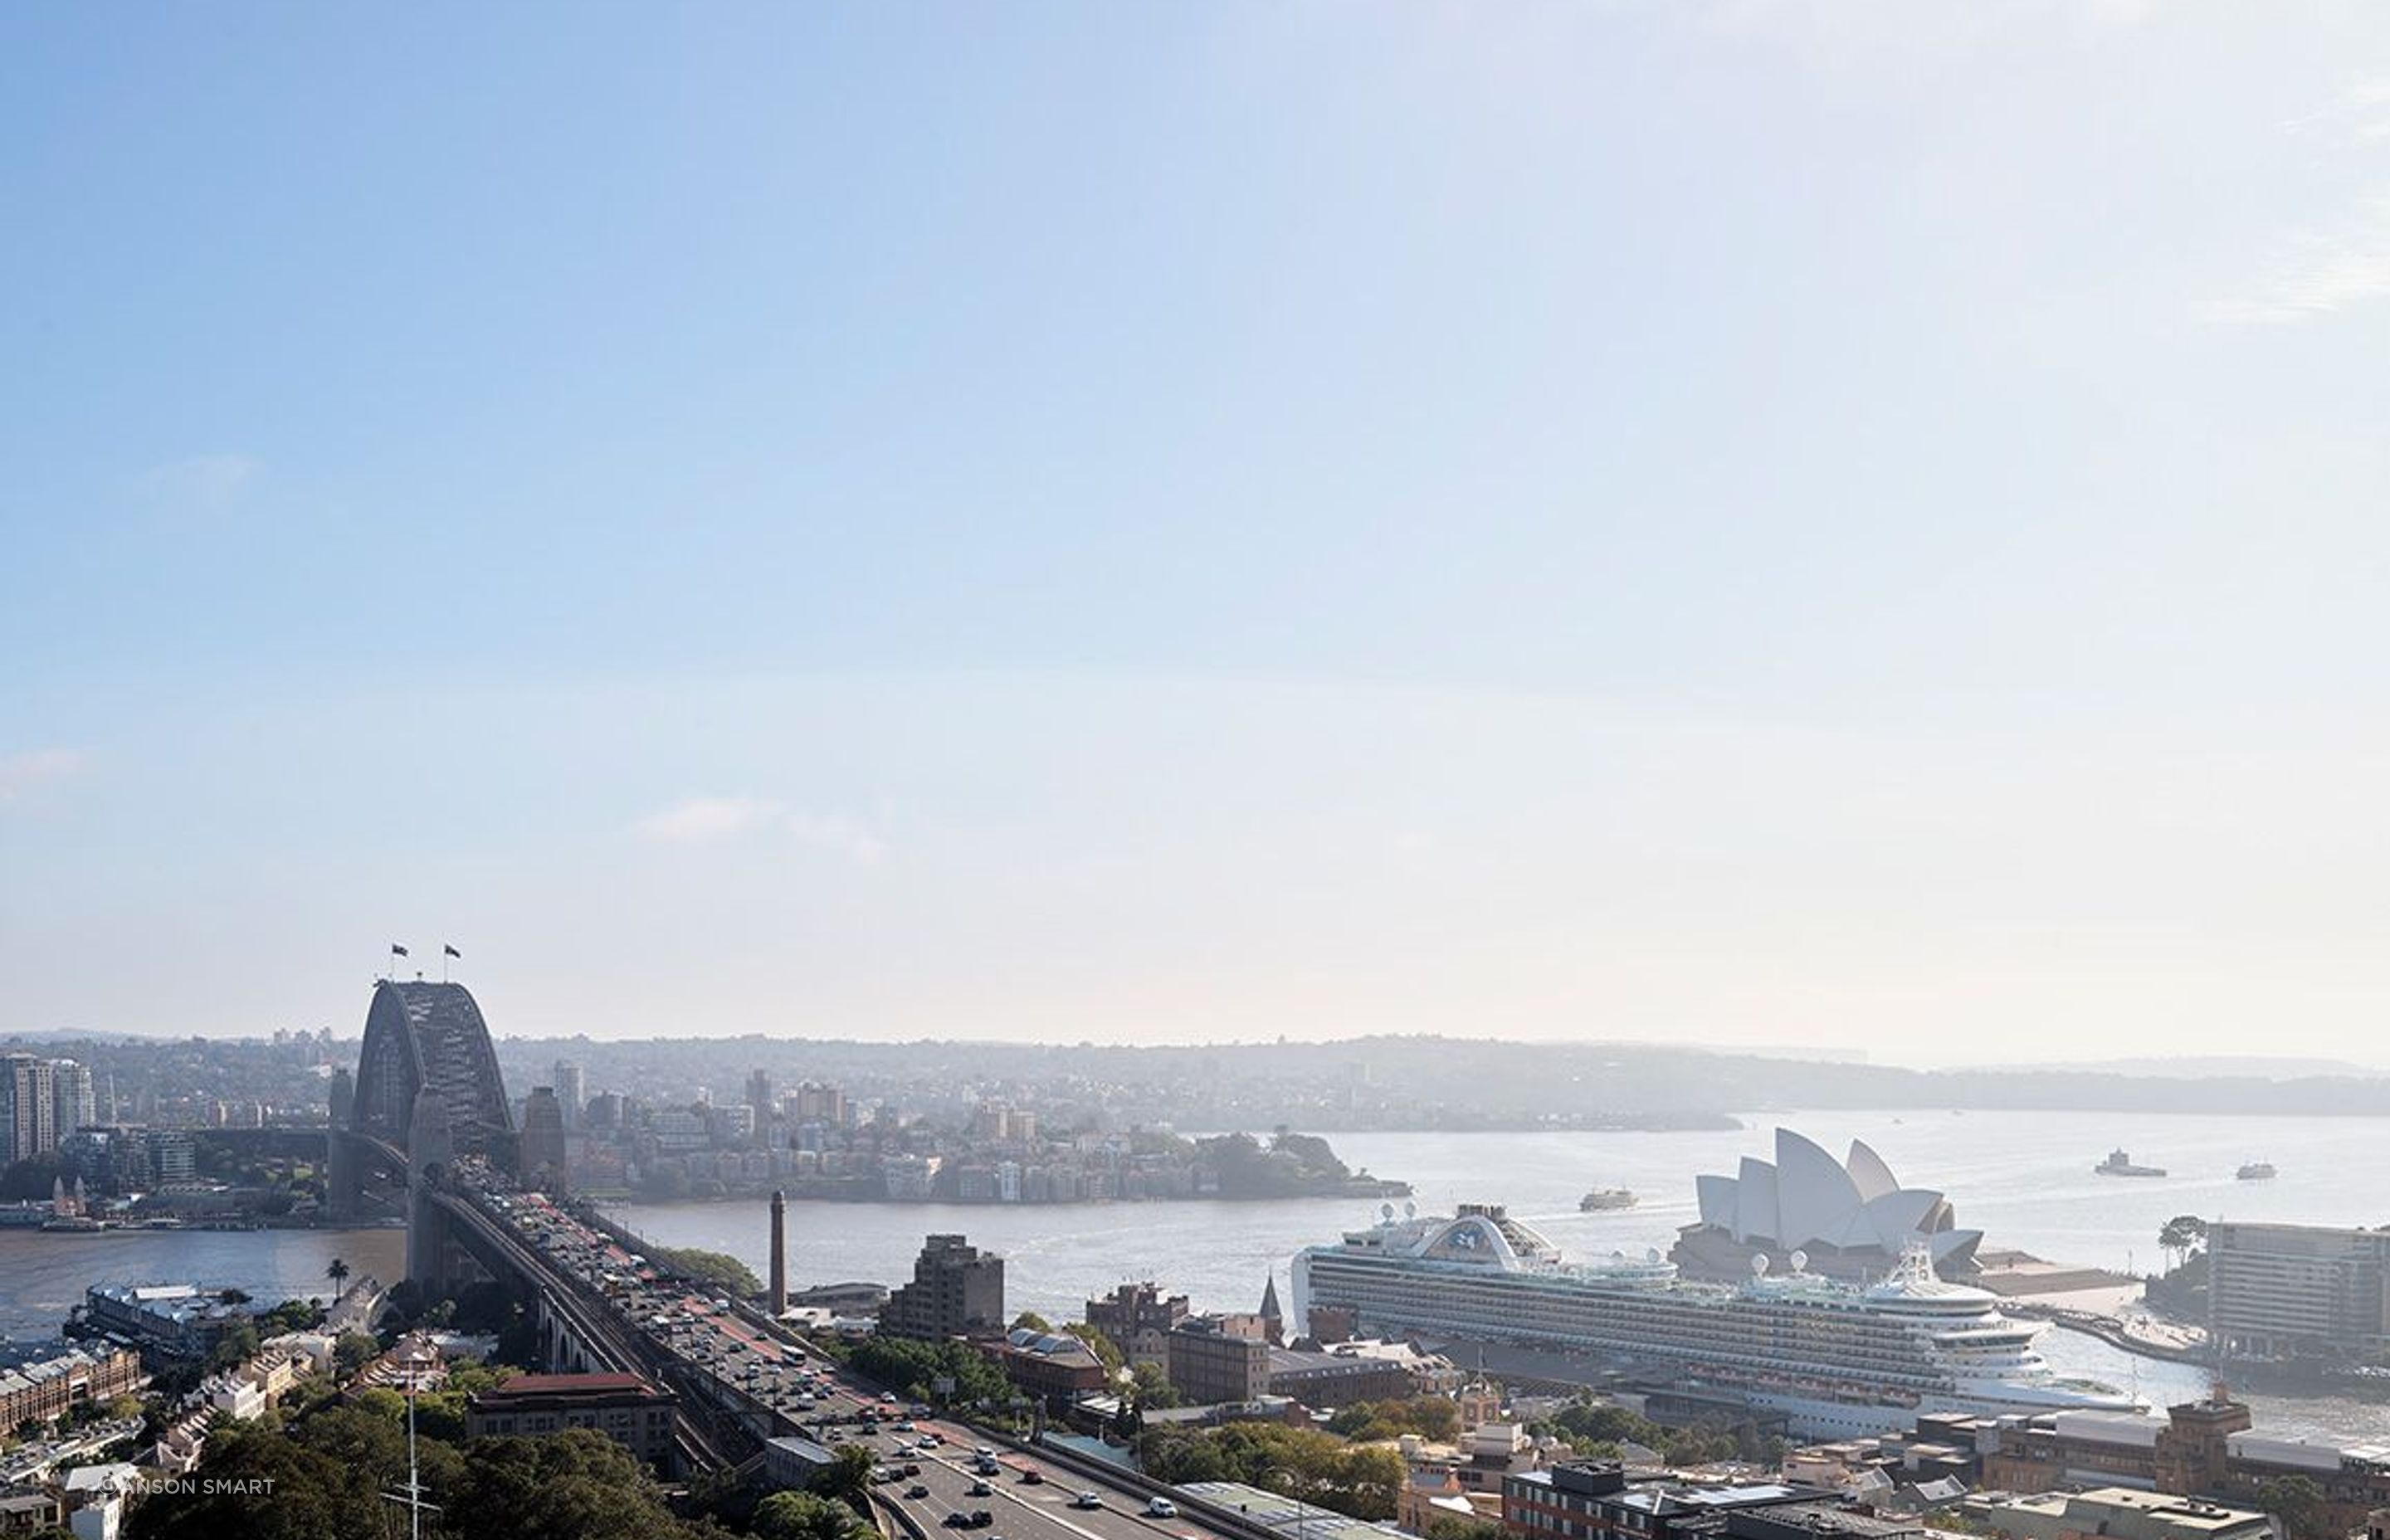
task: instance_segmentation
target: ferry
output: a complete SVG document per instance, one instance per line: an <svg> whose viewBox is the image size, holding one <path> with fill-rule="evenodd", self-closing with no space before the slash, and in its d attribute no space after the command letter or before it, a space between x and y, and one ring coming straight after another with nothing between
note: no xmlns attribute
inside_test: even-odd
<svg viewBox="0 0 2390 1540"><path fill-rule="evenodd" d="M2236 1171L2236 1179L2241 1181L2271 1180L2276 1178L2277 1171L2274 1165L2263 1159L2242 1164Z"/></svg>
<svg viewBox="0 0 2390 1540"><path fill-rule="evenodd" d="M1995 1294L1938 1278L1925 1240L1908 1246L1889 1277L1866 1285L1808 1274L1804 1253L1792 1252L1789 1272L1776 1273L1764 1254L1740 1285L1689 1281L1657 1253L1592 1264L1566 1262L1553 1244L1497 1205L1465 1204L1448 1218L1382 1213L1381 1224L1297 1253L1291 1268L1293 1315L1299 1323L1322 1305L1349 1312L1365 1333L1509 1343L1550 1352L1594 1354L1682 1383L1736 1392L1756 1409L1782 1413L1792 1431L1807 1437L1869 1437L1910 1430L1921 1413L2042 1414L2067 1410L2139 1411L2139 1404L2110 1386L2057 1377L2034 1346L2046 1324L2005 1315Z"/></svg>
<svg viewBox="0 0 2390 1540"><path fill-rule="evenodd" d="M2134 1164L2126 1149L2120 1148L2112 1151L2107 1159L2093 1168L2095 1174L2124 1177L2164 1178L2168 1173L2163 1168Z"/></svg>
<svg viewBox="0 0 2390 1540"><path fill-rule="evenodd" d="M1633 1191L1624 1188L1598 1188L1587 1192L1580 1199L1579 1212L1600 1212L1623 1210L1634 1207L1638 1200Z"/></svg>

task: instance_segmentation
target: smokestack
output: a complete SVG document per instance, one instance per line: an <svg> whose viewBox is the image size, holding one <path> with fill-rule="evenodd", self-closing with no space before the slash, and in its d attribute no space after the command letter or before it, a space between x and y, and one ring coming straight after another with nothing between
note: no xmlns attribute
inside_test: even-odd
<svg viewBox="0 0 2390 1540"><path fill-rule="evenodd" d="M785 1313L788 1302L786 1244L786 1201L783 1190L775 1189L770 1199L770 1248L769 1277L770 1311L776 1318Z"/></svg>

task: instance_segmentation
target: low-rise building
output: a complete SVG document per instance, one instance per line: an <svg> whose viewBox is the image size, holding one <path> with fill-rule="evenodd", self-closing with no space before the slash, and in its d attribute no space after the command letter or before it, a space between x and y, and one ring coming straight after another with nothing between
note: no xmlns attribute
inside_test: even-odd
<svg viewBox="0 0 2390 1540"><path fill-rule="evenodd" d="M1631 1479L1616 1461L1579 1461L1509 1475L1502 1482L1502 1527L1513 1540L1673 1540L1678 1536L1710 1535L1725 1532L1728 1517L1756 1509L1802 1508L1810 1511L1804 1523L1814 1521L1819 1511L1833 1512L1829 1494L1783 1482L1700 1483L1672 1479ZM1922 1534L1914 1526L1893 1525L1887 1534ZM1754 1535L1751 1540L1792 1540L1788 1534ZM1862 1540L1882 1540L1868 1534Z"/></svg>
<svg viewBox="0 0 2390 1540"><path fill-rule="evenodd" d="M1242 1336L1233 1329L1237 1322L1223 1316L1198 1316L1187 1318L1166 1335L1166 1374L1171 1385L1184 1400L1199 1405L1251 1402L1269 1393L1271 1349L1262 1334L1258 1317L1244 1317L1254 1323L1251 1334Z"/></svg>
<svg viewBox="0 0 2390 1540"><path fill-rule="evenodd" d="M140 1469L128 1461L80 1467L66 1472L58 1485L70 1532L79 1540L119 1540L125 1508L141 1482Z"/></svg>
<svg viewBox="0 0 2390 1540"><path fill-rule="evenodd" d="M0 1495L0 1534L32 1534L58 1528L63 1516L58 1498L43 1492L20 1492Z"/></svg>
<svg viewBox="0 0 2390 1540"><path fill-rule="evenodd" d="M468 1398L466 1418L468 1436L540 1436L583 1427L602 1432L644 1462L661 1469L668 1465L673 1454L675 1398L637 1374L523 1374Z"/></svg>
<svg viewBox="0 0 2390 1540"><path fill-rule="evenodd" d="M1186 1295L1163 1295L1154 1282L1121 1283L1110 1297L1086 1301L1085 1320L1120 1348L1131 1365L1148 1364L1167 1367L1167 1334L1192 1314Z"/></svg>
<svg viewBox="0 0 2390 1540"><path fill-rule="evenodd" d="M1272 1347L1268 1354L1268 1388L1271 1393L1290 1396L1316 1408L1331 1409L1364 1402L1405 1399L1431 1389L1436 1375L1428 1357L1402 1344L1398 1352L1366 1352L1363 1344L1350 1343L1317 1351Z"/></svg>
<svg viewBox="0 0 2390 1540"><path fill-rule="evenodd" d="M2201 1499L2178 1497L2133 1489L2112 1487L2076 1493L2025 1495L1997 1494L1968 1497L1960 1507L1967 1519L2011 1540L2268 1540L2274 1531L2269 1516L2254 1509L2231 1508Z"/></svg>
<svg viewBox="0 0 2390 1540"><path fill-rule="evenodd" d="M1072 1335L1022 1328L1010 1331L1002 1342L990 1345L988 1352L1011 1383L1028 1394L1053 1400L1067 1400L1109 1389L1109 1373L1089 1345Z"/></svg>
<svg viewBox="0 0 2390 1540"><path fill-rule="evenodd" d="M766 1440L763 1452L763 1468L765 1483L768 1489L808 1488L818 1475L836 1462L836 1452L814 1440L793 1436L783 1436Z"/></svg>
<svg viewBox="0 0 2390 1540"><path fill-rule="evenodd" d="M49 1424L83 1405L100 1404L137 1392L148 1381L138 1354L128 1348L109 1343L65 1344L0 1346L0 1431L12 1431L27 1422Z"/></svg>

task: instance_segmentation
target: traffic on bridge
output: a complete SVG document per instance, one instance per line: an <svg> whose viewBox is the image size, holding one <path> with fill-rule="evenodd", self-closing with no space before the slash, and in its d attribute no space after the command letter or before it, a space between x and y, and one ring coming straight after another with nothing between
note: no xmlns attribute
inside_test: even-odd
<svg viewBox="0 0 2390 1540"><path fill-rule="evenodd" d="M677 1276L541 1193L519 1190L482 1162L467 1160L450 1169L450 1189L503 1226L550 1272L586 1300L603 1301L614 1329L636 1338L643 1358L670 1360L676 1389L706 1394L754 1438L795 1435L834 1449L861 1446L874 1454L873 1494L905 1530L937 1540L1214 1540L1244 1526L1211 1526L1187 1514L1169 1497L1147 1493L1126 1475L1097 1474L1084 1459L1063 1461L989 1435L865 1382L729 1295Z"/></svg>

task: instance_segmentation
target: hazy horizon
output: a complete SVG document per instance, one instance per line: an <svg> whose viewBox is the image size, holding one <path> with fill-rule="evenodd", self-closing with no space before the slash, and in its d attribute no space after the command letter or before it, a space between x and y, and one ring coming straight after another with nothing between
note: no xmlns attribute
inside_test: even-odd
<svg viewBox="0 0 2390 1540"><path fill-rule="evenodd" d="M1916 1065L2237 1054L2361 1059L2390 1012L2389 705L2390 11L2319 4L2299 17L2151 0L1957 8L1704 0L1687 5L636 9L18 11L0 17L0 161L22 237L2 251L0 465L0 1031L353 1032L391 942L432 975L449 941L499 1033L1151 1041L1433 1032L1465 1037L1816 1045Z"/></svg>

